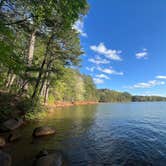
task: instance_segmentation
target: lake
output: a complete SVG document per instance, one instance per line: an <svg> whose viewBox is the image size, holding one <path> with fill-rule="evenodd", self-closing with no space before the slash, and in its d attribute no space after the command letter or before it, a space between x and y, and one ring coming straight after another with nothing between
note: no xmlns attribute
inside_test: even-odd
<svg viewBox="0 0 166 166"><path fill-rule="evenodd" d="M53 113L49 114L46 120L39 122L32 122L26 126L19 129L23 136L21 140L8 146L5 150L11 154L13 158L13 162L14 166L30 165L35 155L42 149L61 149L67 156L72 166L90 166L95 165L100 166L104 165L121 166L166 166L166 103L162 102L132 102L130 103L115 103L80 106L76 106L65 108L60 108ZM56 128L57 134L55 135L33 140L32 137L33 128L44 125L49 125Z"/></svg>

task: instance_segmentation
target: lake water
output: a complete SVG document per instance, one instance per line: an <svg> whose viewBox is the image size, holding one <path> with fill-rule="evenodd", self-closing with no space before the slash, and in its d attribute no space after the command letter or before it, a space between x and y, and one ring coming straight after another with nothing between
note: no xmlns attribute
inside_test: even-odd
<svg viewBox="0 0 166 166"><path fill-rule="evenodd" d="M11 154L13 158L13 163L15 166L30 165L35 155L42 149L59 149L65 152L72 166L98 166L102 165L121 166L166 166L166 103L162 102L144 102L138 103L124 103L102 104L81 106L77 106L60 109L48 115L47 119L41 122L34 122L20 129L23 136L21 140L7 147L5 150ZM56 128L57 134L52 136L42 138L35 140L32 139L32 132L34 128L43 125L49 125Z"/></svg>

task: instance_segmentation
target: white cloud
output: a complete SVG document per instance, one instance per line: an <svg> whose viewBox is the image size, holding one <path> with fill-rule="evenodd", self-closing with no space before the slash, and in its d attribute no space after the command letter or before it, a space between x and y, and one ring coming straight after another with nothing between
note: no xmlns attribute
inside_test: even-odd
<svg viewBox="0 0 166 166"><path fill-rule="evenodd" d="M98 67L97 69L100 71L104 73L116 75L124 75L124 73L123 72L119 72L113 69L107 68L103 68L105 69Z"/></svg>
<svg viewBox="0 0 166 166"><path fill-rule="evenodd" d="M131 87L129 88L148 88L161 85L164 85L166 83L164 81L152 80L151 81L138 83L134 85Z"/></svg>
<svg viewBox="0 0 166 166"><path fill-rule="evenodd" d="M139 59L147 59L148 55L147 49L144 49L140 52L136 53L136 58Z"/></svg>
<svg viewBox="0 0 166 166"><path fill-rule="evenodd" d="M84 22L83 21L79 19L80 20L77 20L73 26L73 28L77 30L81 35L81 36L86 37L87 37L87 33L84 32Z"/></svg>
<svg viewBox="0 0 166 166"><path fill-rule="evenodd" d="M110 61L106 59L102 59L101 57L97 56L96 58L92 58L88 59L88 61L98 65L101 64L109 64L110 62Z"/></svg>
<svg viewBox="0 0 166 166"><path fill-rule="evenodd" d="M103 74L100 74L95 76L98 78L109 79L110 79L107 75Z"/></svg>
<svg viewBox="0 0 166 166"><path fill-rule="evenodd" d="M105 43L99 43L99 45L95 46L97 45L94 45L90 46L90 49L100 54L105 55L105 57L106 57L113 60L120 60L118 61L122 60L120 56L121 51L117 50L107 49L105 45L103 44Z"/></svg>
<svg viewBox="0 0 166 166"><path fill-rule="evenodd" d="M95 68L96 67L86 67L86 71L87 70L91 72L93 72Z"/></svg>
<svg viewBox="0 0 166 166"><path fill-rule="evenodd" d="M104 80L99 78L93 78L93 79L96 85L97 84L103 84L104 82Z"/></svg>
<svg viewBox="0 0 166 166"><path fill-rule="evenodd" d="M159 75L155 77L158 79L166 79L166 76L163 76Z"/></svg>

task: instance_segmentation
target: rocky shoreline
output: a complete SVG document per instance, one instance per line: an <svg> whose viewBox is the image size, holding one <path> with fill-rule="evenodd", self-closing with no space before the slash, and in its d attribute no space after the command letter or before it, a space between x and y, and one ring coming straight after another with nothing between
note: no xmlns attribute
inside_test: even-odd
<svg viewBox="0 0 166 166"><path fill-rule="evenodd" d="M9 154L5 152L5 148L11 145L12 143L13 145L15 141L18 141L22 138L20 134L17 130L18 128L23 127L23 126L25 123L23 119L19 118L13 118L15 119L10 119L6 121L1 124L0 137L0 166L12 166L12 155ZM32 158L33 164L33 166L52 166L50 165L61 166L68 165L67 162L65 155L61 151L46 149L45 150L41 149L41 151ZM42 139L42 137L48 136L56 134L56 129L50 126L40 126L35 128L34 127L32 134L32 138L37 138Z"/></svg>

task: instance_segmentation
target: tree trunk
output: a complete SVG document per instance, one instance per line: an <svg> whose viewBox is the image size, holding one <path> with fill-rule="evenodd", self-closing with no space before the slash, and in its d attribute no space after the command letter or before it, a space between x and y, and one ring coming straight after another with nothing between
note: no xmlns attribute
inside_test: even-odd
<svg viewBox="0 0 166 166"><path fill-rule="evenodd" d="M44 97L44 105L48 100L49 90L50 84L50 80L49 76L50 78L50 73L48 72L46 72L44 77L43 80L40 90L40 92L41 90ZM51 61L52 63L51 59L50 61L47 65L47 71L51 65Z"/></svg>
<svg viewBox="0 0 166 166"><path fill-rule="evenodd" d="M33 64L32 63L34 55L34 51L36 38L36 30L34 30L31 35L29 43L28 55L27 58L27 63L29 67ZM28 81L27 83L24 87L24 90L27 91L28 89ZM27 72L28 73L25 73L27 76L31 74Z"/></svg>
<svg viewBox="0 0 166 166"><path fill-rule="evenodd" d="M28 81L27 80L23 81L21 79L20 83L21 85L19 91L18 89L18 94L16 95L20 96L23 95L26 90L26 88L25 88L28 83Z"/></svg>
<svg viewBox="0 0 166 166"><path fill-rule="evenodd" d="M16 77L16 75L11 73L7 75L9 76L8 77L6 83L6 88L8 88L9 89L12 85Z"/></svg>
<svg viewBox="0 0 166 166"><path fill-rule="evenodd" d="M48 73L49 72L45 73L45 75L42 80L42 81L39 92L40 96L44 96L46 89L47 79Z"/></svg>
<svg viewBox="0 0 166 166"><path fill-rule="evenodd" d="M40 82L41 78L42 78L43 70L44 66L46 62L46 54L45 57L40 68L39 75L38 73L38 78L37 78L35 86L34 91L31 97L32 101L33 101L37 94Z"/></svg>
<svg viewBox="0 0 166 166"><path fill-rule="evenodd" d="M9 68L6 76L5 85L6 89L7 88L10 80L10 76L11 70Z"/></svg>
<svg viewBox="0 0 166 166"><path fill-rule="evenodd" d="M50 59L47 64L46 69L47 70L44 75L41 86L40 85L40 89L39 92L40 96L44 96L46 90L46 86L48 78L49 78L50 74L48 71L51 66L53 60L51 59Z"/></svg>
<svg viewBox="0 0 166 166"><path fill-rule="evenodd" d="M31 66L32 64L34 53L35 44L36 36L36 30L34 30L31 35L31 36L29 44L28 57L27 56L28 61L28 65Z"/></svg>
<svg viewBox="0 0 166 166"><path fill-rule="evenodd" d="M48 100L49 90L50 83L47 79L46 89L44 97L44 103L45 105Z"/></svg>
<svg viewBox="0 0 166 166"><path fill-rule="evenodd" d="M12 85L16 77L16 76L17 75L13 74L12 73L11 78L8 88L10 88Z"/></svg>
<svg viewBox="0 0 166 166"><path fill-rule="evenodd" d="M40 96L44 96L46 88L46 81L44 80L43 79L42 84L39 92L40 94Z"/></svg>

